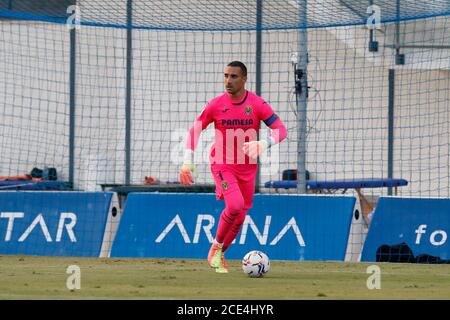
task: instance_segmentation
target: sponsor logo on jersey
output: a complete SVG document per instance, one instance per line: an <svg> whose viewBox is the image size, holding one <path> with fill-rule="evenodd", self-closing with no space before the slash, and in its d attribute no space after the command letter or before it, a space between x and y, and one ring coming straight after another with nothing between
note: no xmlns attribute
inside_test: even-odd
<svg viewBox="0 0 450 320"><path fill-rule="evenodd" d="M253 119L222 119L221 123L223 127L224 126L246 126L253 125Z"/></svg>

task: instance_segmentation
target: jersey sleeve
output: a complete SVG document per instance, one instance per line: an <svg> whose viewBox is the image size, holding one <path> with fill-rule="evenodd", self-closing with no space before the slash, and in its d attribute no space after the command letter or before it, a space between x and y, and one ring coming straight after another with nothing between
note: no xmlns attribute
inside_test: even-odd
<svg viewBox="0 0 450 320"><path fill-rule="evenodd" d="M259 115L260 113L260 118L269 128L278 118L278 117L275 113L272 108L267 102L263 100L261 105Z"/></svg>
<svg viewBox="0 0 450 320"><path fill-rule="evenodd" d="M276 114L271 107L267 102L263 101L261 105L260 113L260 117L263 122L271 129L271 135L269 139L270 142L269 145L277 144L283 140L287 137L287 130L280 118Z"/></svg>
<svg viewBox="0 0 450 320"><path fill-rule="evenodd" d="M194 123L189 130L185 146L187 150L195 151L201 132L207 128L210 123L214 121L214 103L210 101L205 107Z"/></svg>

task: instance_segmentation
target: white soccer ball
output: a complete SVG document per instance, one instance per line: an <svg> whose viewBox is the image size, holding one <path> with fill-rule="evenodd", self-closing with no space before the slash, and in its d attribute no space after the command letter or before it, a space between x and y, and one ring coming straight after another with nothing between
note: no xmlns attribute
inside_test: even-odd
<svg viewBox="0 0 450 320"><path fill-rule="evenodd" d="M242 260L242 266L244 273L251 277L261 277L269 271L270 267L270 261L267 255L260 251L256 250L252 250L246 254Z"/></svg>

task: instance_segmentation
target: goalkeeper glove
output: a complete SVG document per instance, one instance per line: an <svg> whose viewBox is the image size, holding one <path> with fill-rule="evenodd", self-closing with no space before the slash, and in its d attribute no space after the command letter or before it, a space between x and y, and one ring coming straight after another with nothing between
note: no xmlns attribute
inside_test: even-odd
<svg viewBox="0 0 450 320"><path fill-rule="evenodd" d="M244 154L248 155L250 158L255 159L265 151L268 147L268 142L264 140L258 140L260 141L255 141L245 142L243 145L243 150Z"/></svg>
<svg viewBox="0 0 450 320"><path fill-rule="evenodd" d="M187 186L192 184L194 183L193 174L195 170L195 166L191 163L184 163L181 168L180 171L179 176L179 180L182 184Z"/></svg>

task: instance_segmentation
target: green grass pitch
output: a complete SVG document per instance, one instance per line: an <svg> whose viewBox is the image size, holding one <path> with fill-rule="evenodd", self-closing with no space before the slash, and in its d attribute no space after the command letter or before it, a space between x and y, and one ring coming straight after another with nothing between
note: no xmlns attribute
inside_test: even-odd
<svg viewBox="0 0 450 320"><path fill-rule="evenodd" d="M201 299L211 300L226 299L273 299L277 300L322 299L450 299L450 265L399 264L375 263L381 270L380 289L367 289L367 280L372 275L367 273L367 268L374 263L313 262L271 261L271 270L264 278L249 278L241 270L240 261L234 260L229 261L232 269L229 274L218 274L206 264L206 260L190 259L138 259L98 258L15 256L0 256L0 299L161 299L165 300L178 299L192 300ZM69 265L77 265L80 269L81 289L68 289L66 284L69 276L66 272Z"/></svg>

